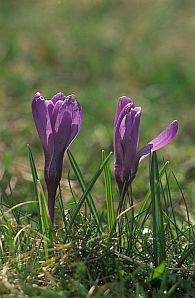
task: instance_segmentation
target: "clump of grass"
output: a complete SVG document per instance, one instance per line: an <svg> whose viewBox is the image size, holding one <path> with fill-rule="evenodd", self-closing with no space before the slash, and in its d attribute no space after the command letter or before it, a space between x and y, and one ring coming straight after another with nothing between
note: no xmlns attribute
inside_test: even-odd
<svg viewBox="0 0 195 298"><path fill-rule="evenodd" d="M184 195L175 176L171 173L168 161L160 166L155 152L151 156L149 166L149 187L146 195L141 202L137 201L131 185L121 206L120 195L114 193L109 170L109 163L112 153L108 155L103 151L101 164L89 183L85 181L76 159L69 150L68 155L74 175L78 181L82 194L78 200L72 189L72 204L64 203L60 190L57 196L58 204L56 219L56 224L53 228L49 223L46 199L38 175L31 149L28 146L29 159L33 180L35 200L15 205L11 204L11 198L2 190L1 198L0 231L0 281L3 285L0 291L2 297L7 297L15 295L23 297L155 297L192 297L195 291L194 286L195 229L190 219L192 213L187 208ZM106 210L102 215L98 210L91 191L102 173L104 181L105 189ZM170 181L178 186L178 199L183 198L186 217L179 216L176 209L177 203L172 196ZM35 217L24 207L29 204L33 205L36 215Z"/></svg>

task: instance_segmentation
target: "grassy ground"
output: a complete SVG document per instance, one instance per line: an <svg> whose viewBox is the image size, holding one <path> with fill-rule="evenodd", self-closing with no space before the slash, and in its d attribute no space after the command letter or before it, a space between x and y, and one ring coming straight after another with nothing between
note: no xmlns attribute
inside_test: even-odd
<svg viewBox="0 0 195 298"><path fill-rule="evenodd" d="M59 91L69 94L74 93L83 107L84 119L81 132L71 149L74 153L86 181L89 182L95 173L101 161L101 148L108 152L112 150L113 121L118 97L122 95L132 96L143 109L140 146L144 144L169 124L174 118L179 120L180 130L176 140L161 152L165 158L171 160L171 165L187 198L188 209L194 211L195 185L195 128L194 124L195 70L194 53L195 49L194 32L194 20L195 6L193 1L155 0L144 1L112 0L103 1L99 0L62 1L52 0L31 1L19 0L20 1L9 0L0 2L0 59L1 63L0 74L0 166L1 184L9 195L9 183L13 190L12 199L18 202L34 200L32 180L27 153L27 142L32 147L38 171L41 178L43 171L43 161L41 148L31 116L31 97L39 89L47 99ZM134 187L137 201L142 201L150 184L145 179L148 175L148 166L146 162L141 165ZM106 206L103 179L99 179L93 189L93 195L100 210ZM183 212L183 204L177 185L171 179L172 195L178 217L187 219ZM67 175L70 165L66 158L62 183L63 198L68 200L71 196L68 186ZM85 266L81 263L71 276L75 289L80 282ZM40 289L34 289L35 295L57 297L53 294ZM16 237L18 231L24 227L24 223L19 227L13 220L13 234L9 237ZM6 267L2 267L2 276L6 276L10 266L6 259ZM117 272L122 285L129 279ZM112 156L110 161L111 177L113 177L113 161ZM79 184L75 179L74 188L80 194ZM58 297L63 297L65 290L70 291L64 287ZM12 252L6 250L8 260ZM50 288L54 287L58 274ZM82 289L78 285L78 295ZM117 187L113 184L114 194ZM152 272L148 269L146 276ZM88 291L90 286L84 284ZM121 286L121 292L126 287ZM33 224L27 220L26 224ZM115 193L116 204L118 199ZM115 268L121 268L120 264ZM124 270L125 266L118 270ZM17 269L17 277L20 270Z"/></svg>
<svg viewBox="0 0 195 298"><path fill-rule="evenodd" d="M150 186L146 195L140 203L135 202L136 196L132 191L121 197L117 195L118 202L114 202L115 193L110 178L108 163L111 155L107 157L103 155L103 163L87 187L72 153L68 153L70 161L83 193L78 202L77 195L74 190L72 201L64 204L59 193L57 197L54 228L50 226L47 209L47 201L43 193L32 158L30 150L29 155L34 183L35 200L17 205L13 202L12 196L3 191L1 207L0 243L1 267L0 282L0 297L88 297L177 297L193 297L195 293L194 282L195 232L193 222L193 212L187 208L182 192L177 184L178 194L177 199L182 198L183 212L179 213L174 202L169 182L173 179L177 182L171 174L168 164L163 165L160 170L155 153L152 157L150 164ZM103 213L99 212L90 191L103 171L107 206ZM27 204L34 205L34 215L27 209Z"/></svg>

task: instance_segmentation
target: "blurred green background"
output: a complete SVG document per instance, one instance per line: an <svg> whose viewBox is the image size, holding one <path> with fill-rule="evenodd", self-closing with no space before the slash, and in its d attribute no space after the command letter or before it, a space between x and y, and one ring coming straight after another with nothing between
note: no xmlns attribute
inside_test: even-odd
<svg viewBox="0 0 195 298"><path fill-rule="evenodd" d="M140 145L143 145L163 129L174 119L178 119L180 126L179 134L173 143L160 151L159 155L171 160L172 167L181 183L187 182L190 195L195 196L195 51L195 8L194 1L172 0L77 0L17 0L0 1L0 122L0 158L2 173L4 166L12 175L12 183L19 192L19 198L23 196L29 197L30 172L28 163L26 143L31 145L40 173L42 173L43 159L41 148L31 115L31 98L36 91L40 91L47 100L57 92L61 91L68 95L74 93L82 105L84 114L82 130L72 146L72 151L75 155L87 180L94 174L101 159L101 149L112 150L112 144L113 124L117 101L120 96L127 95L135 99L136 105L143 106ZM145 186L145 180L142 176L147 174L147 162L143 162L139 170L136 188L141 191ZM68 167L65 161L64 172L66 177Z"/></svg>

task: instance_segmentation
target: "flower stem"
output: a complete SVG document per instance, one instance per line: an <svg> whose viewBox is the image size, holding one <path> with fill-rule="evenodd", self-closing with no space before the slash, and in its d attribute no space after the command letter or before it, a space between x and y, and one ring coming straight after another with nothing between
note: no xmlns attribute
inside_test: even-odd
<svg viewBox="0 0 195 298"><path fill-rule="evenodd" d="M54 214L55 198L58 185L55 184L57 183L47 183L48 199L48 207L49 215L51 223L52 226L54 222Z"/></svg>

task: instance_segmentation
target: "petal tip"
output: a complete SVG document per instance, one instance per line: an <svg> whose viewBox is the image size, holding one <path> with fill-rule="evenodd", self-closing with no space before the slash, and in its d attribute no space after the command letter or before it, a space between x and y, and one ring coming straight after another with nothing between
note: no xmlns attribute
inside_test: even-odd
<svg viewBox="0 0 195 298"><path fill-rule="evenodd" d="M65 96L62 92L59 92L55 94L51 99L51 101L53 102L54 106L59 100L64 101L66 97Z"/></svg>
<svg viewBox="0 0 195 298"><path fill-rule="evenodd" d="M130 97L123 95L125 96L121 96L119 99L119 104L123 106L127 105L128 104L132 104L130 105L134 106L134 100L132 98L128 98Z"/></svg>
<svg viewBox="0 0 195 298"><path fill-rule="evenodd" d="M176 125L178 128L179 124L177 120L173 120L171 124L174 125Z"/></svg>
<svg viewBox="0 0 195 298"><path fill-rule="evenodd" d="M135 107L134 110L136 112L136 116L137 115L141 114L141 109L142 111L141 107Z"/></svg>
<svg viewBox="0 0 195 298"><path fill-rule="evenodd" d="M74 94L70 94L72 95L69 95L66 97L67 103L71 105L75 110L82 111L82 110L81 106L77 100L75 95Z"/></svg>
<svg viewBox="0 0 195 298"><path fill-rule="evenodd" d="M35 100L41 97L41 93L40 92L36 92L33 97L32 100Z"/></svg>
<svg viewBox="0 0 195 298"><path fill-rule="evenodd" d="M179 124L177 120L173 120L171 124L171 126L174 132L174 135L176 135L179 127Z"/></svg>
<svg viewBox="0 0 195 298"><path fill-rule="evenodd" d="M120 100L124 100L132 102L135 101L133 99L125 95L122 96L118 99Z"/></svg>

